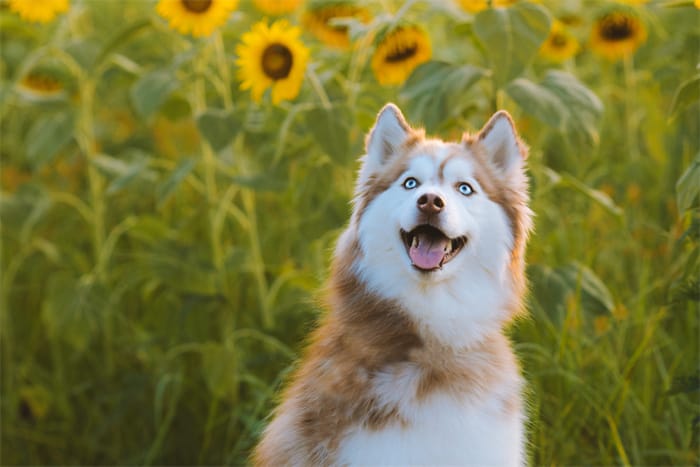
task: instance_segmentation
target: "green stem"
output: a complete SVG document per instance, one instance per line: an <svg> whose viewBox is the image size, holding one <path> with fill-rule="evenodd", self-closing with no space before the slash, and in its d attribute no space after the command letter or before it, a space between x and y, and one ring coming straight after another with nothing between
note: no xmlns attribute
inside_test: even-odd
<svg viewBox="0 0 700 467"><path fill-rule="evenodd" d="M219 402L219 397L214 396L211 401L209 407L207 419L205 426L204 440L198 456L197 465L204 465L204 457L206 453L209 448L211 440L211 435L218 410Z"/></svg>
<svg viewBox="0 0 700 467"><path fill-rule="evenodd" d="M256 282L258 294L258 301L260 305L262 313L263 323L266 328L270 328L273 322L267 298L269 288L266 280L264 268L264 260L261 248L257 222L255 193L251 190L245 189L242 193L243 201L249 224L250 251L253 267L253 272Z"/></svg>
<svg viewBox="0 0 700 467"><path fill-rule="evenodd" d="M330 110L332 106L327 94L317 74L311 68L307 68L307 77L312 86L314 90L318 96L324 109Z"/></svg>
<svg viewBox="0 0 700 467"><path fill-rule="evenodd" d="M230 88L231 78L230 73L230 69L227 64L223 40L220 30L216 31L213 42L216 60L219 73L223 82L222 93L223 104L225 109L229 110L233 108L233 103Z"/></svg>
<svg viewBox="0 0 700 467"><path fill-rule="evenodd" d="M624 57L623 65L623 69L625 92L625 134L628 151L634 161L639 160L639 155L638 148L634 134L635 126L633 119L633 110L635 103L635 84L633 64L633 59L631 54Z"/></svg>
<svg viewBox="0 0 700 467"><path fill-rule="evenodd" d="M78 145L88 161L88 180L92 211L92 224L93 250L95 265L95 274L100 281L104 280L106 266L102 260L102 251L105 239L105 224L104 219L105 211L104 188L104 179L98 171L94 162L97 155L92 110L93 110L96 82L93 78L84 77L81 89L81 101L77 132Z"/></svg>
<svg viewBox="0 0 700 467"><path fill-rule="evenodd" d="M219 236L215 225L216 221L216 208L218 197L218 189L216 179L216 166L215 153L207 141L202 138L201 146L203 161L204 177L206 192L208 210L209 226L209 239L213 262L217 271L221 273L223 269L224 258ZM197 76L193 90L193 106L196 116L202 113L207 109L205 90L204 74L202 69L205 65L201 59L197 71Z"/></svg>

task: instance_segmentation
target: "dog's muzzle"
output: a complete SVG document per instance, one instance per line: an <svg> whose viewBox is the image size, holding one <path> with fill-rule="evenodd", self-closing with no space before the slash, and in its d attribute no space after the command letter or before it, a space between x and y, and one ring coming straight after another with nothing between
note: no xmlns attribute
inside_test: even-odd
<svg viewBox="0 0 700 467"><path fill-rule="evenodd" d="M432 271L440 269L448 262L456 256L467 243L467 236L462 236L454 238L450 238L446 235L438 228L428 224L422 224L408 232L402 229L400 233L408 255L413 266L420 271Z"/></svg>

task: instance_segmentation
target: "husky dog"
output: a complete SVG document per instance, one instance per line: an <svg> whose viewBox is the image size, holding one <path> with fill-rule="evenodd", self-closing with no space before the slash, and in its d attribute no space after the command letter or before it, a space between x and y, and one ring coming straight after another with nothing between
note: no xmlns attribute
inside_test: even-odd
<svg viewBox="0 0 700 467"><path fill-rule="evenodd" d="M527 151L516 132L511 116L503 110L496 113L477 135L465 134L459 143L426 138L423 131L410 128L397 106L388 103L380 112L366 140L366 151L357 180L351 220L337 242L325 302L328 312L312 336L310 345L252 456L254 464L263 466L298 465L525 465L523 386L518 364L503 330L506 324L523 311L525 245L531 226L527 180L524 170Z"/></svg>

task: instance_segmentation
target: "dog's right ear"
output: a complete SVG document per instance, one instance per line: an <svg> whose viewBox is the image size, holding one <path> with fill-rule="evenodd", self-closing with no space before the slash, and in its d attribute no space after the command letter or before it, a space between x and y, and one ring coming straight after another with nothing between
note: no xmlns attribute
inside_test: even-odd
<svg viewBox="0 0 700 467"><path fill-rule="evenodd" d="M413 129L409 126L399 108L392 103L388 103L382 108L377 117L375 124L368 134L366 141L366 155L364 156L359 178L361 183L367 180L370 175L378 171L399 149L413 134Z"/></svg>

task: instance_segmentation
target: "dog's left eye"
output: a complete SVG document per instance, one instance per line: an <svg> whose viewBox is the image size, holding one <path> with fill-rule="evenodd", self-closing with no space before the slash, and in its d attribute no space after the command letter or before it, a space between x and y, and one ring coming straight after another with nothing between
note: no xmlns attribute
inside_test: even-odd
<svg viewBox="0 0 700 467"><path fill-rule="evenodd" d="M459 192L464 195L467 196L474 194L474 190L470 184L466 183L461 183L458 187Z"/></svg>
<svg viewBox="0 0 700 467"><path fill-rule="evenodd" d="M417 187L418 186L418 182L415 178L411 177L409 177L404 181L403 186L406 189L413 189Z"/></svg>

